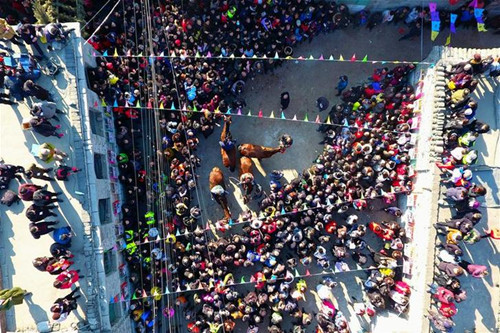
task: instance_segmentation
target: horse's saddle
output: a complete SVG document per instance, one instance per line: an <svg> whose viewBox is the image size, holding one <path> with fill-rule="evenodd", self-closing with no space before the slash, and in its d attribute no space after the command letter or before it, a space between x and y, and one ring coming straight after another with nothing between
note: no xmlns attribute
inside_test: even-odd
<svg viewBox="0 0 500 333"><path fill-rule="evenodd" d="M245 173L240 176L240 183L245 184L252 184L250 183L254 182L254 176L250 173Z"/></svg>
<svg viewBox="0 0 500 333"><path fill-rule="evenodd" d="M224 188L220 185L217 185L213 187L210 191L212 194L213 195L217 196L218 195L223 195L225 192Z"/></svg>

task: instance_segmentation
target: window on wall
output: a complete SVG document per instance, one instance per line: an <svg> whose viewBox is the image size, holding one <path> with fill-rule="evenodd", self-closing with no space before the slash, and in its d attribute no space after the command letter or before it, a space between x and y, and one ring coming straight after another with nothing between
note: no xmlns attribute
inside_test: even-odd
<svg viewBox="0 0 500 333"><path fill-rule="evenodd" d="M94 153L94 165L96 177L98 179L107 179L108 175L107 174L107 167L106 156L102 154Z"/></svg>
<svg viewBox="0 0 500 333"><path fill-rule="evenodd" d="M104 252L104 266L105 274L108 275L116 271L117 269L117 263L116 252L111 249Z"/></svg>
<svg viewBox="0 0 500 333"><path fill-rule="evenodd" d="M98 110L89 109L90 126L93 134L101 136L104 136L104 125L102 111Z"/></svg>
<svg viewBox="0 0 500 333"><path fill-rule="evenodd" d="M109 306L109 310L110 324L112 325L118 322L118 321L122 316L122 307L121 303L124 303L119 301L119 297L114 296L115 301L118 297L118 302L111 303L110 301Z"/></svg>
<svg viewBox="0 0 500 333"><path fill-rule="evenodd" d="M98 201L98 205L99 217L101 225L103 224L107 224L111 222L111 210L110 201L109 197L104 199L99 199Z"/></svg>

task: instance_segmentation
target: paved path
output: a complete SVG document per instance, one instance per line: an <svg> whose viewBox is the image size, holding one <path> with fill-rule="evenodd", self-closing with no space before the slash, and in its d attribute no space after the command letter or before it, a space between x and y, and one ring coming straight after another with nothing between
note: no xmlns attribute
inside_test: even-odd
<svg viewBox="0 0 500 333"><path fill-rule="evenodd" d="M457 305L458 315L454 317L456 332L498 332L499 326L500 300L500 266L499 241L487 238L473 245L461 244L465 252L464 259L470 262L487 266L490 273L485 279L477 279L470 276L464 276L460 278L463 288L468 292L468 300ZM500 129L500 80L480 76L480 84L472 96L479 102L476 118L489 124L492 130L488 133L481 135L474 147L480 154L476 165L472 167L474 174L473 182L486 186L488 193L484 198L479 198L483 205L480 209L483 215L483 220L477 225L477 230L481 232L485 229L499 227L500 215L500 200L499 196L500 176L500 155L499 151ZM441 206L438 214L440 222L452 216L449 208ZM452 54L458 54L457 50L451 50ZM476 51L468 51L468 56ZM484 56L489 51L481 51ZM467 60L466 56L461 60Z"/></svg>
<svg viewBox="0 0 500 333"><path fill-rule="evenodd" d="M49 248L53 241L51 235L45 235L36 241L31 235L28 229L29 222L24 213L30 202L22 202L11 207L0 206L0 259L4 288L19 286L32 292L33 296L21 304L6 312L8 330L32 332L36 330L36 324L51 319L50 307L56 298L69 294L68 290L57 290L52 285L56 277L36 270L30 262L35 258L41 256L50 256ZM49 142L70 155L68 166L74 161L70 123L66 115L60 116L63 132L67 135L62 138L46 138L31 131L23 131L21 127L22 118L30 117L29 110L30 101L11 107L2 104L0 114L0 155L6 163L28 167L32 162L47 167L55 167L54 163L45 164L30 154L30 150L33 143ZM41 185L49 184L48 191L62 191L64 200L56 211L59 226L70 225L75 233L71 249L75 254L75 269L81 269L84 276L85 268L81 254L83 246L81 220L78 214L82 209L76 193L78 189L77 176L72 176L69 182L48 182L34 179L33 183ZM58 102L58 107L69 113L68 95L75 82L74 76L63 68L54 81L44 75L36 83L51 91ZM72 314L61 324L61 328L69 327L71 323L76 322L85 318L85 296L79 299L79 309ZM50 54L62 64L66 62L63 50ZM11 181L10 189L17 192L18 181ZM85 279L81 279L80 283L84 284Z"/></svg>

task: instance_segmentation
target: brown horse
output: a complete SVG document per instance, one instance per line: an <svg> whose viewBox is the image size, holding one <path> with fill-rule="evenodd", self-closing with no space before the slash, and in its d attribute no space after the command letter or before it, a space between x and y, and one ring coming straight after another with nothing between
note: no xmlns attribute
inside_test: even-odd
<svg viewBox="0 0 500 333"><path fill-rule="evenodd" d="M231 214L228 205L225 188L224 181L224 176L220 168L214 167L210 173L209 178L209 187L212 197L222 208L224 212L224 219L228 221L231 217Z"/></svg>
<svg viewBox="0 0 500 333"><path fill-rule="evenodd" d="M255 158L259 159L268 158L279 152L284 153L287 148L291 146L293 142L292 138L289 135L285 134L279 139L279 147L274 148L251 144L242 144L238 146L238 150L241 155L251 158Z"/></svg>
<svg viewBox="0 0 500 333"><path fill-rule="evenodd" d="M221 145L221 149L222 161L224 166L230 168L230 171L233 172L235 171L236 161L236 152L235 141L231 139L233 138L229 129L231 122L231 116L224 116L224 124L219 144Z"/></svg>
<svg viewBox="0 0 500 333"><path fill-rule="evenodd" d="M260 186L255 184L252 165L252 160L248 157L244 156L240 158L239 179L240 184L242 188L243 201L246 205L250 200L250 196L254 188L254 185L256 185L256 193L257 195L261 193L261 189Z"/></svg>

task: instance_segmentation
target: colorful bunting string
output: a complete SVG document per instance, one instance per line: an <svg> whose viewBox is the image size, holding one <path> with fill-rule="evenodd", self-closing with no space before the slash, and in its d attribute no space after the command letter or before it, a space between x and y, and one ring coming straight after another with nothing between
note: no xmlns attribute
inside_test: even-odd
<svg viewBox="0 0 500 333"><path fill-rule="evenodd" d="M283 61L289 60L294 61L322 61L341 62L366 63L368 58L368 54L361 60L357 59L355 53L348 61L340 54L337 59L331 54L327 59L322 55L316 58L312 55L306 58L302 56L296 57L286 56L288 57L275 57L270 58L265 55L261 56L254 56L250 58L243 55L241 56L236 56L232 54L229 56L220 55L215 58L220 59L241 59L264 60L273 59ZM186 55L188 54L177 55L174 51L169 55L164 55L163 52L159 55L149 55L150 60L157 58L179 58L186 59L193 58L197 59L202 58L212 58L214 57L209 50L205 56L203 56L198 52L194 55ZM388 63L425 64L431 65L435 63L425 62L401 60L373 60L372 63L381 63L383 64ZM126 51L126 55L118 55L116 48L113 57L133 58L144 57L142 53L135 55L130 54L130 50ZM102 57L100 56L109 57L108 50L107 50L100 54L94 51L93 54L94 57Z"/></svg>

